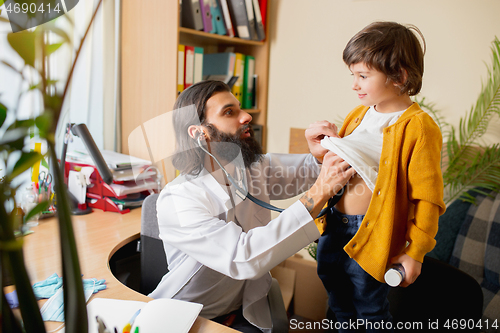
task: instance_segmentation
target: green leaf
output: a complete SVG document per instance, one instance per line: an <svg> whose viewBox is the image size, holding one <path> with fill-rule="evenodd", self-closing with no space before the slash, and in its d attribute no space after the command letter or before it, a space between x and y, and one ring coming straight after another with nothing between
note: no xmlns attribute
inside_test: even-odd
<svg viewBox="0 0 500 333"><path fill-rule="evenodd" d="M60 48L64 43L57 43L53 44L50 44L45 46L46 48L46 56L49 56Z"/></svg>
<svg viewBox="0 0 500 333"><path fill-rule="evenodd" d="M0 126L1 128L6 119L7 115L7 108L4 104L0 103Z"/></svg>
<svg viewBox="0 0 500 333"><path fill-rule="evenodd" d="M22 153L20 158L19 159L16 163L13 170L12 171L8 176L9 179L12 180L27 170L31 168L34 164L39 162L42 158L43 156L39 153L35 151L31 151L29 152L24 152Z"/></svg>
<svg viewBox="0 0 500 333"><path fill-rule="evenodd" d="M24 218L24 222L28 222L29 221L38 214L42 213L42 212L47 210L50 204L50 202L48 201L43 201L35 206L31 211L26 214Z"/></svg>
<svg viewBox="0 0 500 333"><path fill-rule="evenodd" d="M48 133L52 126L54 120L53 117L53 112L49 111L45 111L39 116L35 119L35 123L36 127L40 130L41 134L42 137L46 137L47 132Z"/></svg>
<svg viewBox="0 0 500 333"><path fill-rule="evenodd" d="M35 58L35 33L26 30L15 33L10 33L7 35L7 39L10 45L19 55L25 62L25 64L29 65L34 68Z"/></svg>

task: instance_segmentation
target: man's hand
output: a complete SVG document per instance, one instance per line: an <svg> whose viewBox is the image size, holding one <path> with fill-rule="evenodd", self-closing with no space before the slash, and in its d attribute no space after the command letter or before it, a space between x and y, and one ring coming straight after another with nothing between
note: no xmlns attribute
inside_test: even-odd
<svg viewBox="0 0 500 333"><path fill-rule="evenodd" d="M402 254L395 257L390 260L391 264L395 264L399 263L404 267L405 271L405 279L401 282L400 287L406 287L415 282L421 272L422 263L417 261L406 254Z"/></svg>
<svg viewBox="0 0 500 333"><path fill-rule="evenodd" d="M316 181L313 185L304 195L300 200L308 210L313 218L316 218L327 201L330 198L340 191L353 175L356 173L354 169L349 166L349 164L332 152L327 152L324 157L320 173Z"/></svg>
<svg viewBox="0 0 500 333"><path fill-rule="evenodd" d="M337 133L337 126L325 120L323 121L319 121L312 124L309 127L305 132L305 137L308 143L308 147L312 155L321 163L325 154L329 151L321 146L320 141L326 136L339 137Z"/></svg>

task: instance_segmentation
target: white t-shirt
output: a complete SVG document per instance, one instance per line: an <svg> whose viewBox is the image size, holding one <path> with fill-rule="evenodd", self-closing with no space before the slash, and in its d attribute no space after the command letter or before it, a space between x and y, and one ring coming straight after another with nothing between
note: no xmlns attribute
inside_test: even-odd
<svg viewBox="0 0 500 333"><path fill-rule="evenodd" d="M395 123L406 110L389 113L383 113L377 112L373 106L369 108L361 122L350 135L343 137L345 138L326 137L320 142L322 146L338 155L351 165L363 179L372 192L374 189L378 173L379 163L382 150L383 138L383 129Z"/></svg>

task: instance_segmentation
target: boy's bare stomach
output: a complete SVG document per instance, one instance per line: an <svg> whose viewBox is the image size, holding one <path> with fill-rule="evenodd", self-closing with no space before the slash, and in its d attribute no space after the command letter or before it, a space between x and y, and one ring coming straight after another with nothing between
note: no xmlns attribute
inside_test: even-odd
<svg viewBox="0 0 500 333"><path fill-rule="evenodd" d="M350 215L363 215L367 212L370 202L372 195L371 191L363 180L360 176L356 174L353 178L349 180L345 193L335 207L342 213Z"/></svg>

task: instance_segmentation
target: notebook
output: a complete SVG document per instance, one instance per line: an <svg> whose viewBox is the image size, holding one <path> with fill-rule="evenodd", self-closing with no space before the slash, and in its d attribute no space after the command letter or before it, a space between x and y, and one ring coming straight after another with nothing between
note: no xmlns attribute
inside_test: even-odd
<svg viewBox="0 0 500 333"><path fill-rule="evenodd" d="M115 326L118 332L122 332L124 327L138 310L141 309L132 326L131 332L135 332L136 327L139 327L139 332L156 333L154 332L185 333L189 331L201 310L204 305L200 304L171 299L156 299L148 302L99 298L95 298L87 305L89 328L89 333L98 333L98 325L96 319L96 315L102 320L110 332L114 332Z"/></svg>

